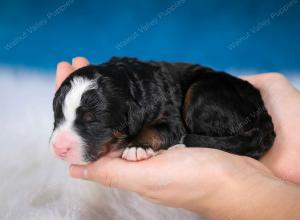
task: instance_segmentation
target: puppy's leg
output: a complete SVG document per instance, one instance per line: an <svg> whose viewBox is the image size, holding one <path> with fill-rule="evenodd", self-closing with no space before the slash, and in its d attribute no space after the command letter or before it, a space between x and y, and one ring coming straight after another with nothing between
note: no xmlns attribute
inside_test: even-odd
<svg viewBox="0 0 300 220"><path fill-rule="evenodd" d="M271 118L265 110L262 99L258 90L249 83L225 74L220 73L216 74L212 73L206 76L204 74L202 80L196 81L191 85L186 94L183 109L183 116L188 129L188 133L182 140L184 144L189 147L207 147L221 150L240 155L249 156L256 159L260 158L272 145L274 141L275 135Z"/></svg>
<svg viewBox="0 0 300 220"><path fill-rule="evenodd" d="M156 152L161 149L166 149L171 146L179 143L180 139L184 132L184 128L180 126L180 123L175 123L172 121L161 120L148 126L145 126L130 143L123 153L122 158L128 160L133 161L137 161L147 159L155 155L155 151Z"/></svg>

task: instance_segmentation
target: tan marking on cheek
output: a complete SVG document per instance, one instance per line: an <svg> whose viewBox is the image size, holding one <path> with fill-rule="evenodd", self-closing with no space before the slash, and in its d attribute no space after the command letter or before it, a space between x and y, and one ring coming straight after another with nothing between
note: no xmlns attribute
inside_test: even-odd
<svg viewBox="0 0 300 220"><path fill-rule="evenodd" d="M122 144L122 139L126 138L125 137L125 135L123 133L119 132L113 134L113 137L110 138L102 144L102 149L98 156L98 158L106 155L110 152L112 151L119 150L121 148Z"/></svg>
<svg viewBox="0 0 300 220"><path fill-rule="evenodd" d="M98 158L99 158L105 155L110 152L110 151L112 147L111 145L112 145L114 138L111 138L109 139L102 144L101 148L101 152L99 152Z"/></svg>
<svg viewBox="0 0 300 220"><path fill-rule="evenodd" d="M144 128L138 135L134 142L136 142L144 144L150 144L153 148L155 150L159 149L162 141L160 137L158 132L155 129L151 128Z"/></svg>
<svg viewBox="0 0 300 220"><path fill-rule="evenodd" d="M119 142L125 139L126 137L126 135L122 132L118 131L114 131L113 134L113 136L116 140L116 142Z"/></svg>

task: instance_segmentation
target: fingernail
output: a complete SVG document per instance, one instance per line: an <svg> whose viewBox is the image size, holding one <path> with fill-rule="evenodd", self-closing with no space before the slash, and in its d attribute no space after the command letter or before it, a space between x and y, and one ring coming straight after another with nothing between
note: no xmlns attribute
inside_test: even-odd
<svg viewBox="0 0 300 220"><path fill-rule="evenodd" d="M85 168L83 170L83 177L86 179L88 179L88 170L89 169Z"/></svg>
<svg viewBox="0 0 300 220"><path fill-rule="evenodd" d="M84 59L86 58L79 56L75 56L77 57L73 57L72 60L72 65L77 61L81 61L79 60Z"/></svg>
<svg viewBox="0 0 300 220"><path fill-rule="evenodd" d="M69 65L67 64L71 65L66 61L59 61L61 62L57 63L57 68L62 65Z"/></svg>
<svg viewBox="0 0 300 220"><path fill-rule="evenodd" d="M69 169L69 171L70 175L74 178L86 179L88 178L88 174L87 169L86 167L77 166L75 165L71 165Z"/></svg>

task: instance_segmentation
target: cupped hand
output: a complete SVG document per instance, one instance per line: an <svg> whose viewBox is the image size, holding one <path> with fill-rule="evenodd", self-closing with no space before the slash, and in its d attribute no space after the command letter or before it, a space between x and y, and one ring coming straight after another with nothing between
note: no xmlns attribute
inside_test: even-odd
<svg viewBox="0 0 300 220"><path fill-rule="evenodd" d="M275 127L276 137L274 145L260 161L272 170L275 175L281 178L300 184L300 134L299 136L300 128L300 94L298 90L292 86L290 82L282 75L277 73L268 73L259 75L244 77L243 78L251 83L260 90L267 109L271 116Z"/></svg>
<svg viewBox="0 0 300 220"><path fill-rule="evenodd" d="M176 145L176 146L150 159L137 162L131 162L119 158L107 156L102 158L95 162L86 166L75 165L71 165L70 170L71 175L76 178L80 178L97 182L109 187L114 187L124 189L135 192L147 199L153 202L169 206L183 208L200 213L208 218L211 214L211 210L220 210L229 208L232 204L232 201L236 201L247 189L247 195L251 193L251 189L260 183L260 178L267 176L272 179L271 172L259 162L247 157L242 157L213 149L203 148L185 148L184 145ZM223 201L219 203L215 201Z"/></svg>

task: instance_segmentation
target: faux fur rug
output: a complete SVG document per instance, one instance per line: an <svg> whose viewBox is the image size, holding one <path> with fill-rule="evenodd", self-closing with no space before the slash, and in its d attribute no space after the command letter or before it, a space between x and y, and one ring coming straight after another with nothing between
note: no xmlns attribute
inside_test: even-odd
<svg viewBox="0 0 300 220"><path fill-rule="evenodd" d="M136 194L119 190L102 187L96 184L85 181L72 179L68 174L68 166L63 162L53 157L48 148L48 142L52 127L53 120L51 103L53 96L53 78L42 76L36 73L25 73L22 69L1 68L0 73L0 124L1 128L0 141L0 220L21 220L94 220L159 220L200 219L200 217L188 211L155 205L145 200Z"/></svg>

